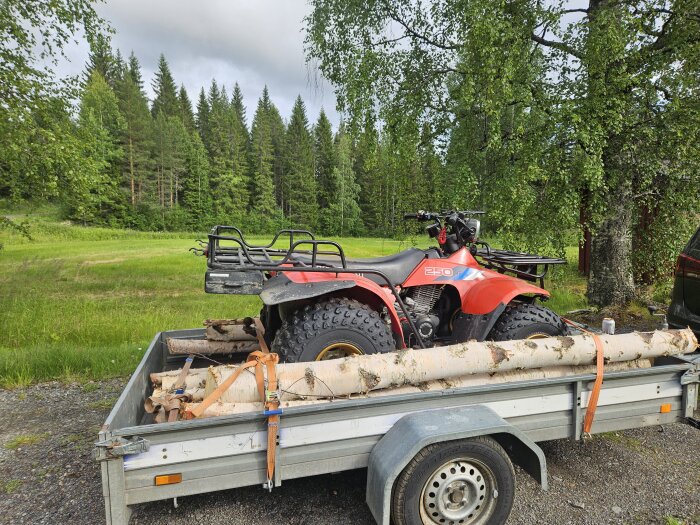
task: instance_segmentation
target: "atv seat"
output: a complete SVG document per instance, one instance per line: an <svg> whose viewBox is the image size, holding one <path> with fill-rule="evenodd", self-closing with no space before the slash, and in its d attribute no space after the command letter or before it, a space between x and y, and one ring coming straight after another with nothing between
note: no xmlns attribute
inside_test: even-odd
<svg viewBox="0 0 700 525"><path fill-rule="evenodd" d="M346 259L347 269L364 269L380 271L387 276L393 285L398 285L403 283L422 260L426 258L430 259L439 258L439 254L436 249L421 250L414 247L395 254L374 258ZM338 257L324 258L318 257L317 265L339 266L340 262ZM380 276L373 274L366 274L365 277L381 285L386 285L386 281ZM295 260L311 265L311 258L295 256Z"/></svg>

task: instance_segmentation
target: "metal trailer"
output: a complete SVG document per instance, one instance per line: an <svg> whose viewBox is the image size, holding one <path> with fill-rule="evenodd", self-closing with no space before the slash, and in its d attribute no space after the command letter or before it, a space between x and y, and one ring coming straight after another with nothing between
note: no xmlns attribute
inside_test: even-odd
<svg viewBox="0 0 700 525"><path fill-rule="evenodd" d="M458 524L471 521L469 513L480 505L493 505L507 518L512 503L513 473L512 462L519 465L547 489L546 459L536 442L564 438L582 440L582 422L594 375L575 376L371 398L339 400L330 403L286 409L281 417L274 483L277 488L287 479L368 467L366 502L378 524L388 525L398 498L418 500L422 512L431 512L437 503L438 517L414 517L398 522ZM267 419L260 413L157 424L149 423L143 407L145 397L150 394L150 373L180 367L184 358L168 355L166 337L202 338L203 329L164 332L157 334L100 431L94 457L100 462L107 525L128 525L132 506L147 502L252 485L262 485L266 480ZM591 432L596 433L691 420L697 404L700 363L699 353L682 357L657 359L653 367L606 374ZM426 457L455 449L471 463L455 463L456 475L446 462L426 478ZM494 464L464 452L487 445L506 459ZM501 493L485 493L479 474L500 486ZM429 491L426 479L438 487L439 495Z"/></svg>

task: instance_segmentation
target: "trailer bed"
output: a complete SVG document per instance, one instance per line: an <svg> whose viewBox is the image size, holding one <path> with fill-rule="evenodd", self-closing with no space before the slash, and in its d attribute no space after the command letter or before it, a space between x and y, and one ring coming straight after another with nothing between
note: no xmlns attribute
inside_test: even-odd
<svg viewBox="0 0 700 525"><path fill-rule="evenodd" d="M153 424L143 408L144 399L151 393L150 373L181 367L184 357L169 356L165 342L167 338L202 338L205 331L197 329L159 333L154 339L100 431L95 454L101 466L107 525L127 525L130 513L129 506L152 501L264 483L266 479L267 418L261 414L243 414L207 419ZM472 406L487 407L534 442L562 438L580 440L582 423L594 375L580 375L401 395L338 400L329 403L285 409L280 424L280 439L275 472L275 487L289 479L366 467L374 446L398 421L408 415L431 410ZM700 358L697 353L679 358L658 358L652 368L628 370L606 374L591 432L596 433L677 422L692 416L697 403L697 389ZM178 473L183 479L178 483L155 486L154 477Z"/></svg>

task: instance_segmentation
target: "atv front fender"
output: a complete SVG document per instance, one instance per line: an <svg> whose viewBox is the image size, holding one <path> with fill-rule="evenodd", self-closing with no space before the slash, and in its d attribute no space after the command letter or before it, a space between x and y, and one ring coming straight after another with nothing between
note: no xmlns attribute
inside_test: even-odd
<svg viewBox="0 0 700 525"><path fill-rule="evenodd" d="M502 305L506 305L516 297L522 295L531 295L543 297L550 297L549 292L541 288L528 283L520 279L487 270L481 270L486 274L486 278L476 281L466 289L459 289L463 313L482 315L490 313Z"/></svg>
<svg viewBox="0 0 700 525"><path fill-rule="evenodd" d="M345 290L341 295L356 299L379 310L385 307L391 319L392 331L397 334L399 341L403 341L403 335L399 318L394 307L394 296L388 288L382 287L370 280L357 274L332 274L312 272L289 272L285 274L279 273L265 282L260 297L265 305L278 305L284 303L324 296Z"/></svg>

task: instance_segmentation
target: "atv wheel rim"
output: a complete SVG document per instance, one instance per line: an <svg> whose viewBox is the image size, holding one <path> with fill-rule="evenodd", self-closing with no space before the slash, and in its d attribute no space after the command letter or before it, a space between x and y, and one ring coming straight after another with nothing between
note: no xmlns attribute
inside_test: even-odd
<svg viewBox="0 0 700 525"><path fill-rule="evenodd" d="M343 342L337 342L329 345L322 350L315 359L318 361L347 357L351 355L361 355L364 353L360 349L351 343Z"/></svg>
<svg viewBox="0 0 700 525"><path fill-rule="evenodd" d="M543 333L544 332L536 332L527 337L526 340L535 339L541 339L545 338L552 337L551 335Z"/></svg>
<svg viewBox="0 0 700 525"><path fill-rule="evenodd" d="M473 458L450 460L434 471L423 488L421 499L421 519L424 524L449 525L465 524L474 525L486 523L493 513L497 495L497 491L494 474L487 466Z"/></svg>

